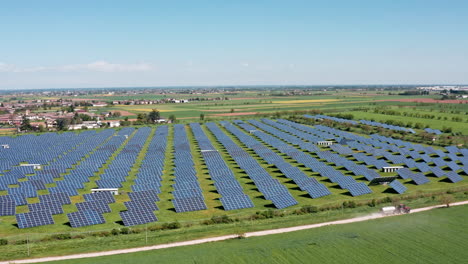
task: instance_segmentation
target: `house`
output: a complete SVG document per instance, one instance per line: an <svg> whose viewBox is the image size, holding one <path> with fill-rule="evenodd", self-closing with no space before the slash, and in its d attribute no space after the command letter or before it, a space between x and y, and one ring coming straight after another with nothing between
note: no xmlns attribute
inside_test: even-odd
<svg viewBox="0 0 468 264"><path fill-rule="evenodd" d="M120 121L108 121L107 124L109 127L120 127Z"/></svg>
<svg viewBox="0 0 468 264"><path fill-rule="evenodd" d="M69 125L68 128L70 130L76 130L85 128L90 129L95 129L100 127L100 124L96 121L85 121L81 124L77 124Z"/></svg>
<svg viewBox="0 0 468 264"><path fill-rule="evenodd" d="M167 121L167 119L160 117L159 119L155 120L155 123L166 123Z"/></svg>
<svg viewBox="0 0 468 264"><path fill-rule="evenodd" d="M107 106L107 103L103 102L97 102L99 103L94 103L92 104L94 108L95 107L103 107Z"/></svg>

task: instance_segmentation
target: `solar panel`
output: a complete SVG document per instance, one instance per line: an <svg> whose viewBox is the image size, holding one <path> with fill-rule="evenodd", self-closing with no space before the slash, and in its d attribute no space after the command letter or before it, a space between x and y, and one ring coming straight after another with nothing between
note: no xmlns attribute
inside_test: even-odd
<svg viewBox="0 0 468 264"><path fill-rule="evenodd" d="M67 194L63 193L54 193L50 194L40 195L39 198L40 202L45 202L56 201L61 203L62 205L67 204L71 204L71 202L70 198Z"/></svg>
<svg viewBox="0 0 468 264"><path fill-rule="evenodd" d="M183 189L181 190L176 190L172 192L173 195L175 199L184 198L199 197L203 197L201 189Z"/></svg>
<svg viewBox="0 0 468 264"><path fill-rule="evenodd" d="M17 213L16 218L18 225L19 228L26 228L38 226L54 224L54 220L50 211L35 211L33 212L18 214Z"/></svg>
<svg viewBox="0 0 468 264"><path fill-rule="evenodd" d="M155 183L147 183L149 184L144 184L132 185L131 188L133 192L136 192L150 190L154 190L158 193L160 193L160 187Z"/></svg>
<svg viewBox="0 0 468 264"><path fill-rule="evenodd" d="M463 178L455 172L451 171L446 174L448 180L452 182L453 183L455 183L463 180Z"/></svg>
<svg viewBox="0 0 468 264"><path fill-rule="evenodd" d="M137 200L133 200L125 202L124 203L127 209L130 210L147 210L152 211L159 210L159 209L156 204L152 200L148 199L139 199Z"/></svg>
<svg viewBox="0 0 468 264"><path fill-rule="evenodd" d="M290 193L286 192L269 198L267 199L271 200L277 209L280 209L295 205L298 203L293 197Z"/></svg>
<svg viewBox="0 0 468 264"><path fill-rule="evenodd" d="M76 207L77 207L79 211L88 210L93 210L99 213L107 213L111 212L111 210L108 204L103 200L94 200L92 201L87 201L79 203L76 203Z"/></svg>
<svg viewBox="0 0 468 264"><path fill-rule="evenodd" d="M43 202L31 204L28 204L28 207L30 212L37 211L49 211L54 215L58 214L62 214L63 212L62 204L60 202L56 201L51 201L49 202Z"/></svg>
<svg viewBox="0 0 468 264"><path fill-rule="evenodd" d="M398 193L401 194L403 194L407 189L404 185L397 180L392 181L389 185L392 188Z"/></svg>
<svg viewBox="0 0 468 264"><path fill-rule="evenodd" d="M356 183L350 184L346 186L346 187L353 197L362 195L372 193L371 189L364 183L362 182L358 182Z"/></svg>
<svg viewBox="0 0 468 264"><path fill-rule="evenodd" d="M12 200L10 201L0 201L0 216L16 215L16 205L14 201Z"/></svg>
<svg viewBox="0 0 468 264"><path fill-rule="evenodd" d="M420 185L425 184L430 182L428 178L421 173L417 173L412 175L411 174L411 179L418 185Z"/></svg>
<svg viewBox="0 0 468 264"><path fill-rule="evenodd" d="M203 197L193 197L191 198L179 198L172 200L174 206L177 213L183 212L194 211L202 210L206 210L207 208L206 204L204 202Z"/></svg>
<svg viewBox="0 0 468 264"><path fill-rule="evenodd" d="M146 199L147 199L151 200L155 202L160 200L158 196L158 192L154 190L144 190L146 191L129 192L128 195L131 200Z"/></svg>
<svg viewBox="0 0 468 264"><path fill-rule="evenodd" d="M84 194L83 196L85 200L85 201L102 200L109 204L110 203L115 203L115 199L113 194L109 192L98 192L94 193Z"/></svg>
<svg viewBox="0 0 468 264"><path fill-rule="evenodd" d="M22 205L26 205L27 204L27 200L25 196L21 194L10 194L12 195L7 195L7 196L12 198L15 202L16 205L18 206Z"/></svg>
<svg viewBox="0 0 468 264"><path fill-rule="evenodd" d="M221 197L220 200L223 205L225 211L231 210L247 208L251 208L254 207L254 206L251 200L248 195L242 194L244 195L225 196Z"/></svg>
<svg viewBox="0 0 468 264"><path fill-rule="evenodd" d="M158 221L157 217L154 215L153 211L148 211L142 210L144 211L132 210L127 210L129 211L124 211L119 213L125 226L131 226L149 223Z"/></svg>
<svg viewBox="0 0 468 264"><path fill-rule="evenodd" d="M231 196L244 195L243 190L241 187L232 187L228 188L218 188L217 190L219 194L224 197L225 196Z"/></svg>
<svg viewBox="0 0 468 264"><path fill-rule="evenodd" d="M100 224L105 223L105 221L104 217L100 213L93 210L83 210L76 212L68 213L67 216L70 222L70 225L74 228L85 226Z"/></svg>
<svg viewBox="0 0 468 264"><path fill-rule="evenodd" d="M304 190L313 198L317 198L329 195L331 194L330 190L324 185L320 183L316 184L309 185L304 187Z"/></svg>

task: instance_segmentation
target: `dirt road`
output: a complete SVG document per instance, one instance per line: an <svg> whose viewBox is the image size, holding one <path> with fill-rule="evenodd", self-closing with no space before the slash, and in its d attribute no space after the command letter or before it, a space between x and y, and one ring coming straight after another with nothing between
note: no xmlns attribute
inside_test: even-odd
<svg viewBox="0 0 468 264"><path fill-rule="evenodd" d="M230 235L201 239L179 242L158 245L136 248L125 249L108 251L61 256L19 260L15 260L3 262L0 262L0 264L15 263L33 263L53 261L95 257L129 253L153 250L176 247L200 244L238 238L237 234L233 235ZM348 219L334 221L315 224L284 228L244 233L244 237L248 237L263 236L297 231L321 227L331 225L347 224L385 217L389 217L389 215L384 215L377 213L371 215ZM428 207L413 209L410 213L416 213L431 210L431 209L445 207L445 205L437 205ZM452 203L451 206L463 205L468 204L468 200L460 202Z"/></svg>

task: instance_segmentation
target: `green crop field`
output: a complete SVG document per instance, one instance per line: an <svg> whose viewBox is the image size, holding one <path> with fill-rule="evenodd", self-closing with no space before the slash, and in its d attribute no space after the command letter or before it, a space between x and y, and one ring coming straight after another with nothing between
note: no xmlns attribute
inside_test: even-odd
<svg viewBox="0 0 468 264"><path fill-rule="evenodd" d="M314 229L283 234L224 241L198 245L118 255L111 256L54 262L55 263L138 263L283 263L464 263L468 257L468 252L465 247L468 242L468 205L448 208L443 208L415 214L398 216L351 224L330 226Z"/></svg>

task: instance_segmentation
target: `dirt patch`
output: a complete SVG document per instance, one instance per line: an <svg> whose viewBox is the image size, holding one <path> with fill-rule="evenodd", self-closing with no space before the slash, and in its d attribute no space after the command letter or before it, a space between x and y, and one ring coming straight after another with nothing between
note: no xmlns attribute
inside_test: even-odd
<svg viewBox="0 0 468 264"><path fill-rule="evenodd" d="M114 110L110 112L113 112L111 113L115 112L119 112L122 114L120 115L124 117L127 116L134 116L137 114L133 113L123 110Z"/></svg>
<svg viewBox="0 0 468 264"><path fill-rule="evenodd" d="M386 101L405 102L425 103L438 103L457 104L467 104L468 102L468 100L438 100L430 98L415 98L413 99L398 99L378 100L375 101Z"/></svg>
<svg viewBox="0 0 468 264"><path fill-rule="evenodd" d="M208 116L239 116L250 115L254 115L258 113L259 112L240 112L236 113L227 113L213 114Z"/></svg>

